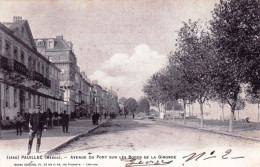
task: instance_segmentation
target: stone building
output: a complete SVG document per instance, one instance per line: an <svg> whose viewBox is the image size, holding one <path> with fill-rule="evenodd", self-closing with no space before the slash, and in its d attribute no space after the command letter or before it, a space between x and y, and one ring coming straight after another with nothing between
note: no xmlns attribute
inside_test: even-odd
<svg viewBox="0 0 260 167"><path fill-rule="evenodd" d="M73 46L72 42L68 41L64 41L63 36L58 36L55 38L43 38L35 39L36 46L38 51L59 68L61 69L60 78L60 87L64 92L64 109L68 111L68 113L74 112L75 110L75 76L76 72L77 60L75 55L73 51Z"/></svg>
<svg viewBox="0 0 260 167"><path fill-rule="evenodd" d="M94 112L98 112L98 113L102 112L101 103L102 105L102 87L98 84L98 80L97 82L96 80L92 82L93 86L93 90L94 100L95 104L94 102L95 107Z"/></svg>
<svg viewBox="0 0 260 167"><path fill-rule="evenodd" d="M58 75L59 76L60 70L46 58L38 52L27 20L24 20L20 17L14 17L13 22L7 23L0 23L0 113L3 120L11 120L20 112L24 115L33 112L36 105L40 105L43 110L51 107L51 102L55 103L57 110L63 107L63 101L61 98L62 94L59 87L54 85L59 83ZM50 69L54 70L56 74L52 76Z"/></svg>

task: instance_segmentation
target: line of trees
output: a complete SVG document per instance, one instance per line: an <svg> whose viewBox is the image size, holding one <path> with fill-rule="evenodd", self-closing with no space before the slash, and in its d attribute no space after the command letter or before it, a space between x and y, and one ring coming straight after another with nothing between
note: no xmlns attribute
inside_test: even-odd
<svg viewBox="0 0 260 167"><path fill-rule="evenodd" d="M150 115L150 104L147 98L145 97L141 97L138 101L138 102L133 98L131 97L127 99L125 97L121 97L119 100L119 103L123 105L124 109L124 114L128 115L131 114L144 113L146 115Z"/></svg>
<svg viewBox="0 0 260 167"><path fill-rule="evenodd" d="M199 20L184 22L182 27L178 32L178 36L176 43L175 50L170 53L166 67L154 74L144 85L143 90L150 102L156 105L159 109L168 102L172 102L181 99L184 105L184 123L186 123L186 104L196 102L200 103L201 126L203 129L203 107L206 101L211 100L215 100L223 104L228 104L231 109L229 127L229 131L233 132L233 123L235 110L240 107L241 101L239 95L242 91L242 86L245 86L245 92L253 99L259 99L260 79L260 0L221 0L219 4L216 4L212 14L212 20L205 22ZM255 102L258 100L250 100Z"/></svg>

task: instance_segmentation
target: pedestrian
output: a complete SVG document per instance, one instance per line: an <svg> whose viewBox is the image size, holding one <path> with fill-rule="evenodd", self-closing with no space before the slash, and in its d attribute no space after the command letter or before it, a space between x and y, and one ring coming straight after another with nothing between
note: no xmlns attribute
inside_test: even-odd
<svg viewBox="0 0 260 167"><path fill-rule="evenodd" d="M135 116L133 113L133 118L134 120Z"/></svg>
<svg viewBox="0 0 260 167"><path fill-rule="evenodd" d="M102 120L103 113L100 113L99 116L100 123Z"/></svg>
<svg viewBox="0 0 260 167"><path fill-rule="evenodd" d="M100 124L98 123L100 116L99 112L98 114L97 112L96 119L96 125Z"/></svg>
<svg viewBox="0 0 260 167"><path fill-rule="evenodd" d="M22 128L24 120L21 114L19 113L21 112L17 112L17 116L15 118L15 123L17 135L20 135L18 134L22 135Z"/></svg>
<svg viewBox="0 0 260 167"><path fill-rule="evenodd" d="M93 113L92 117L92 121L93 125L95 125L96 115L96 113Z"/></svg>
<svg viewBox="0 0 260 167"><path fill-rule="evenodd" d="M106 111L104 115L105 119L106 119L108 115L108 113Z"/></svg>
<svg viewBox="0 0 260 167"><path fill-rule="evenodd" d="M69 133L68 130L69 120L69 116L66 112L66 110L64 110L64 113L60 116L62 117L62 121L63 133Z"/></svg>
<svg viewBox="0 0 260 167"><path fill-rule="evenodd" d="M36 134L37 139L36 152L39 153L39 150L41 143L42 132L43 130L46 131L46 118L41 112L40 106L36 106L36 107L35 111L31 114L29 121L29 136L28 151L27 155L29 155L31 152L33 141Z"/></svg>

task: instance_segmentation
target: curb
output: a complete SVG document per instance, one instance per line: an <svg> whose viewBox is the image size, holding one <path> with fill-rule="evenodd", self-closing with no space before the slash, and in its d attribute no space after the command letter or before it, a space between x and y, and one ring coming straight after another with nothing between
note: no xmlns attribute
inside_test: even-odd
<svg viewBox="0 0 260 167"><path fill-rule="evenodd" d="M109 121L111 120L109 119L106 120L106 121L98 125L92 129L86 132L87 133L82 133L68 140L67 142L63 143L60 145L46 152L44 155L50 155L54 152L60 149L73 142L77 140L82 137L90 136L90 133L97 129L98 128L102 125L108 122Z"/></svg>
<svg viewBox="0 0 260 167"><path fill-rule="evenodd" d="M170 122L170 123L181 126L187 128L199 130L212 133L223 135L237 138L248 140L256 142L260 142L260 139L253 138L249 137L245 137L240 135L233 134L226 132L222 132L214 130L202 129L204 128L189 126L190 125L179 124L174 122Z"/></svg>

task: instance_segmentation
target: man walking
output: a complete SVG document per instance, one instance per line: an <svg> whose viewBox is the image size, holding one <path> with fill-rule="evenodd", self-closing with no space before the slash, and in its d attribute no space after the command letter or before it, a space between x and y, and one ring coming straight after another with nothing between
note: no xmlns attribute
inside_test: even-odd
<svg viewBox="0 0 260 167"><path fill-rule="evenodd" d="M36 107L35 111L31 114L29 121L29 131L30 129L29 136L28 151L27 155L28 155L32 152L31 151L33 140L36 134L37 140L36 151L38 154L41 142L42 133L43 129L45 132L46 128L46 118L41 112L40 106L36 106Z"/></svg>
<svg viewBox="0 0 260 167"><path fill-rule="evenodd" d="M64 110L64 113L60 116L62 117L62 121L63 133L69 133L68 130L69 120L69 116L66 112L66 110Z"/></svg>
<svg viewBox="0 0 260 167"><path fill-rule="evenodd" d="M20 135L18 134L22 135L22 127L24 119L23 118L20 114L20 112L17 112L17 117L15 117L15 123L17 135Z"/></svg>
<svg viewBox="0 0 260 167"><path fill-rule="evenodd" d="M92 118L92 124L95 125L96 123L96 113L93 113Z"/></svg>

